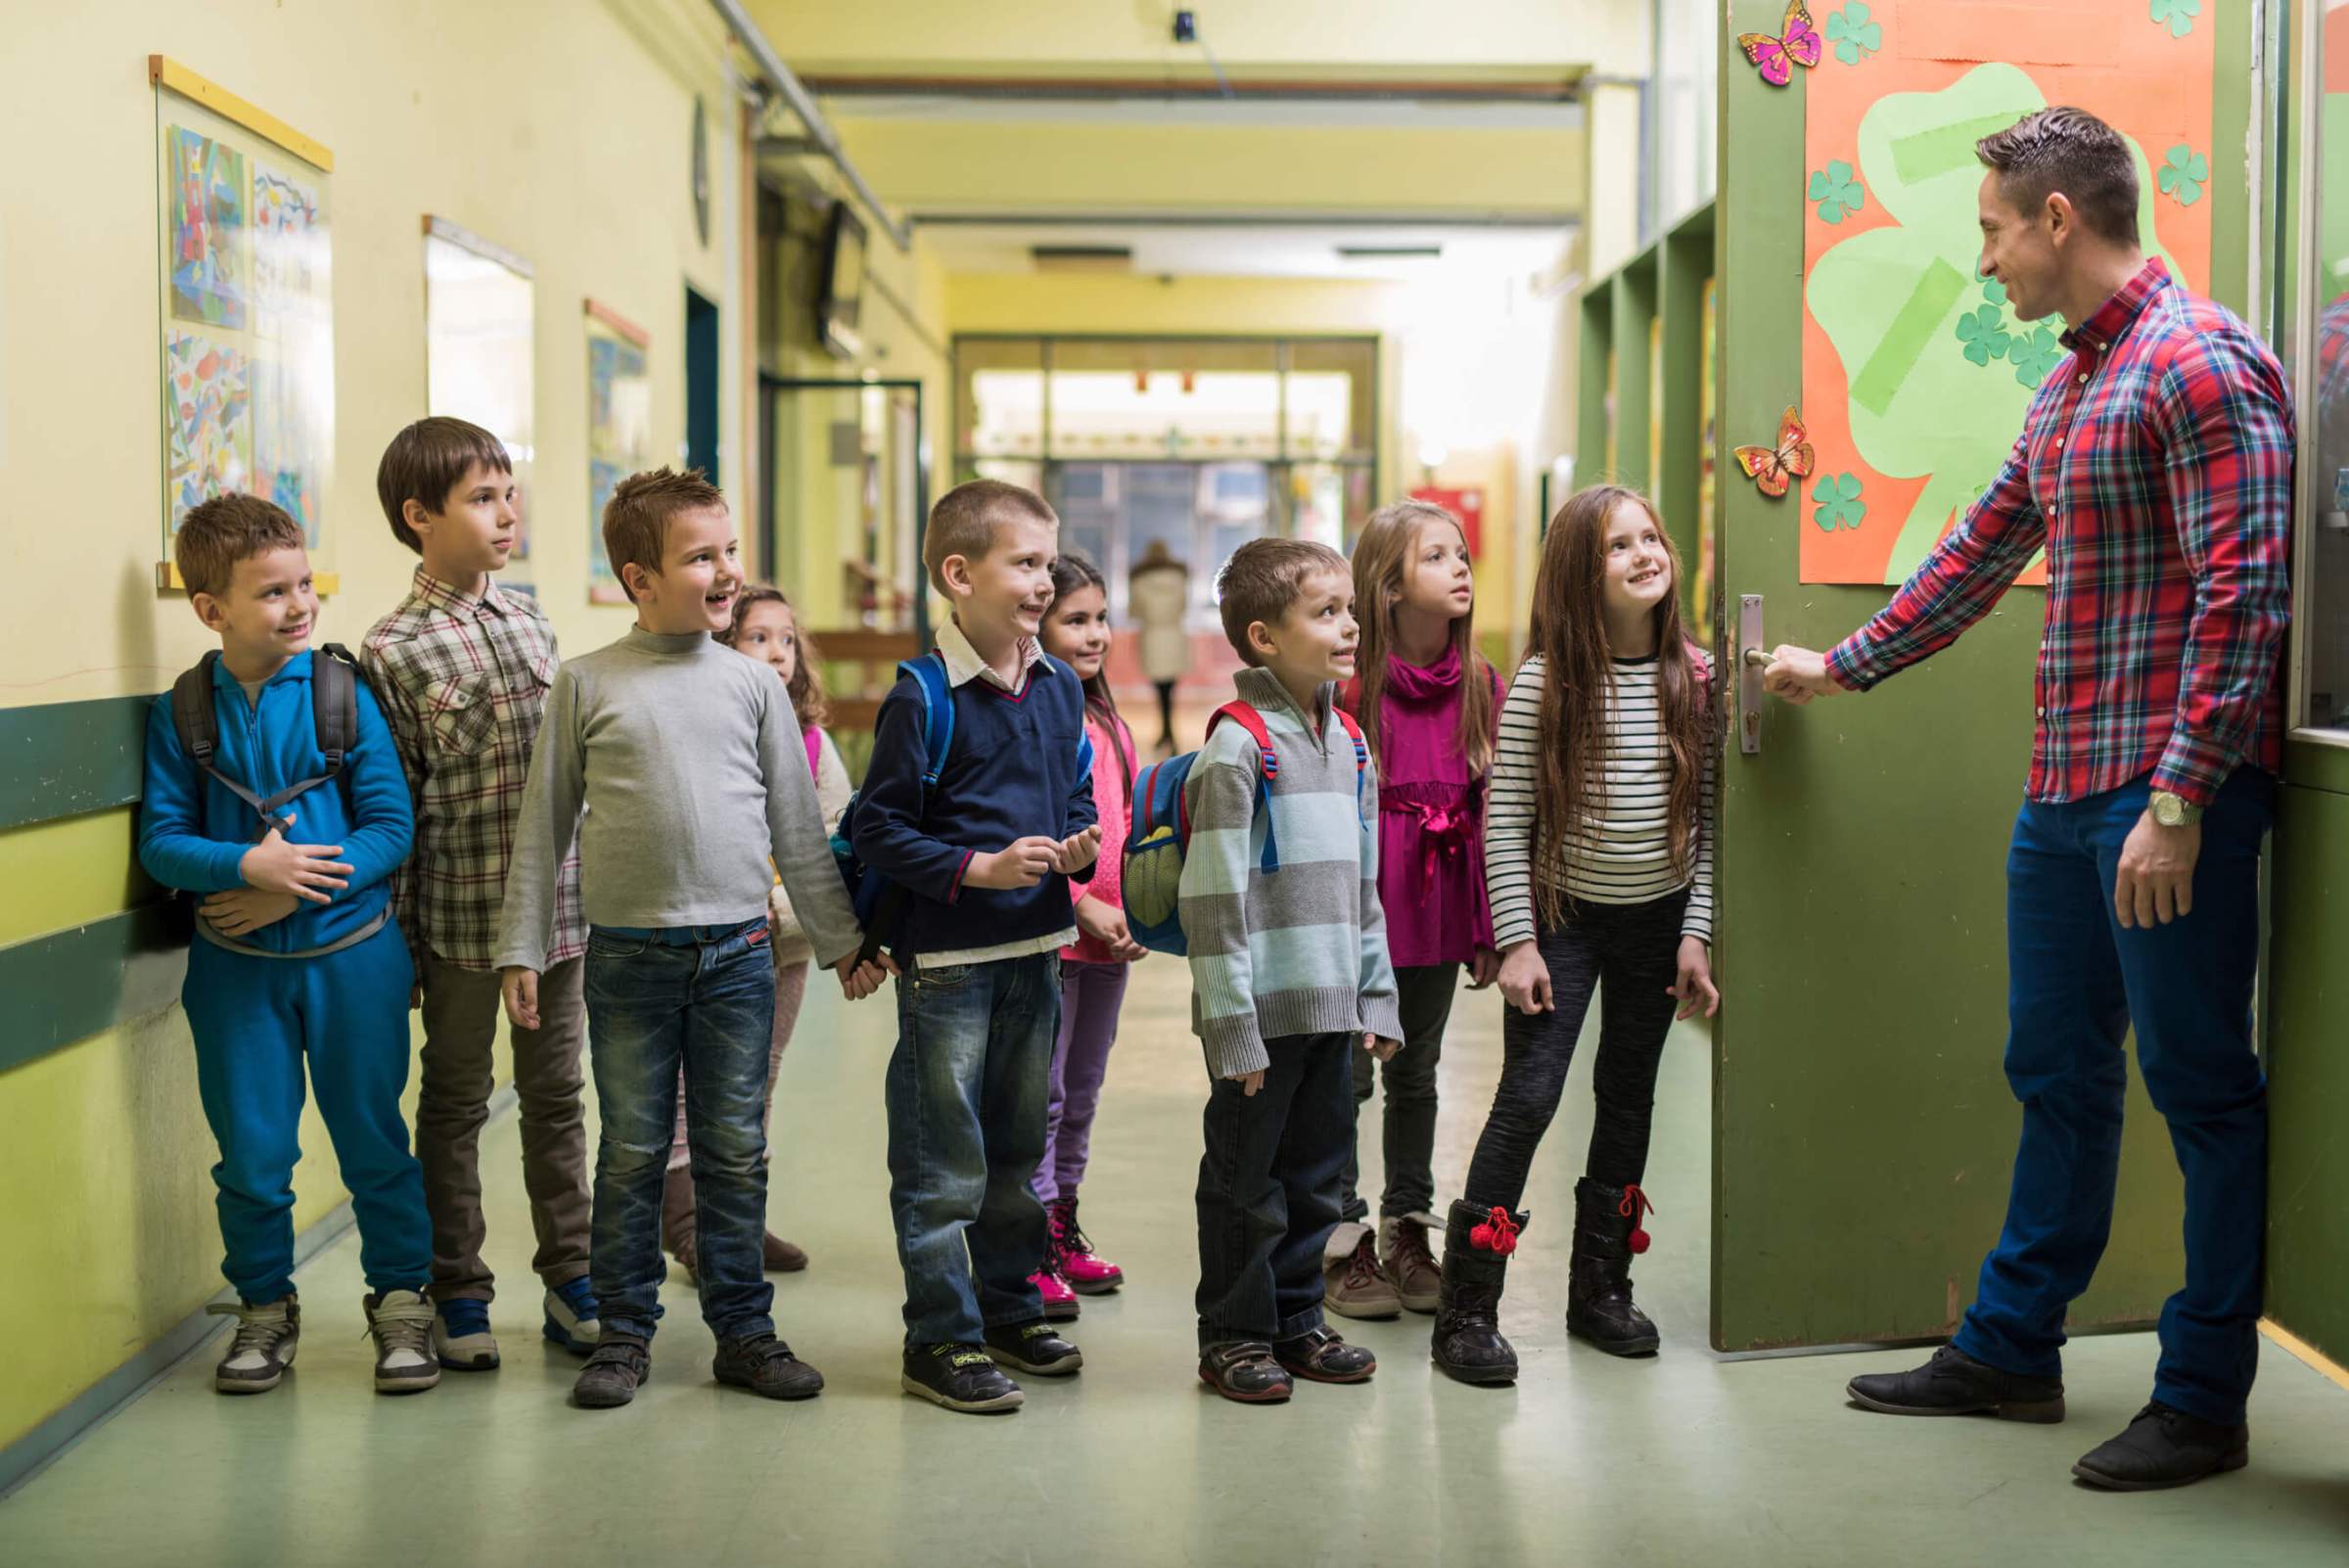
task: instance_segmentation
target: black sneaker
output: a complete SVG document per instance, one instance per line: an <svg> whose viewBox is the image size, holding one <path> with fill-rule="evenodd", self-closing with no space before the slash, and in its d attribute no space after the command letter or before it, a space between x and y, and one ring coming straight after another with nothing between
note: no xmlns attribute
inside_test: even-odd
<svg viewBox="0 0 2349 1568"><path fill-rule="evenodd" d="M1038 1320L1026 1323L989 1328L984 1335L987 1353L996 1364L1021 1372L1045 1376L1070 1375L1081 1369L1084 1360L1079 1347L1061 1337L1048 1321Z"/></svg>
<svg viewBox="0 0 2349 1568"><path fill-rule="evenodd" d="M589 1356L575 1385L574 1399L578 1407L594 1409L619 1407L631 1402L637 1389L649 1378L649 1347L642 1339L606 1332Z"/></svg>
<svg viewBox="0 0 2349 1568"><path fill-rule="evenodd" d="M2062 1380L2022 1376L2002 1371L1961 1353L1953 1345L1943 1345L1924 1365L1905 1372L1862 1375L1851 1380L1846 1390L1850 1399L1867 1409L1904 1415L1946 1416L1984 1413L2010 1420L2044 1424L2060 1423L2065 1413Z"/></svg>
<svg viewBox="0 0 2349 1568"><path fill-rule="evenodd" d="M712 1368L717 1382L742 1387L767 1398L782 1400L803 1400L821 1393L825 1380L815 1367L799 1360L786 1343L770 1332L745 1338L720 1340Z"/></svg>
<svg viewBox="0 0 2349 1568"><path fill-rule="evenodd" d="M907 1347L903 1356L900 1389L951 1410L975 1413L1008 1412L1024 1404L1024 1394L1016 1383L998 1369L987 1351L973 1345L949 1343Z"/></svg>
<svg viewBox="0 0 2349 1568"><path fill-rule="evenodd" d="M1203 1346L1198 1369L1201 1380L1226 1399L1241 1403L1276 1403L1288 1401L1294 1391L1291 1375L1276 1359L1271 1346L1264 1341L1232 1341Z"/></svg>
<svg viewBox="0 0 2349 1568"><path fill-rule="evenodd" d="M1365 1347L1350 1344L1327 1326L1318 1326L1302 1335L1272 1343L1272 1351L1279 1364L1294 1376L1314 1381L1345 1384L1366 1381L1376 1372L1376 1356Z"/></svg>
<svg viewBox="0 0 2349 1568"><path fill-rule="evenodd" d="M2083 1457L2073 1468L2073 1475L2094 1487L2117 1491L2149 1491L2183 1486L2216 1473L2241 1469L2248 1463L2247 1424L2212 1424L2157 1402L2146 1405L2125 1431Z"/></svg>

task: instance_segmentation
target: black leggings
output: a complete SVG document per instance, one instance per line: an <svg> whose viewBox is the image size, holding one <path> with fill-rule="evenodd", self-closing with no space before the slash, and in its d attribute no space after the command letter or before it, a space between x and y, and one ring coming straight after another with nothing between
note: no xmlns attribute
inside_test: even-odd
<svg viewBox="0 0 2349 1568"><path fill-rule="evenodd" d="M1639 1183L1645 1172L1660 1058L1679 1004L1669 991L1678 979L1678 951L1687 896L1684 892L1635 906L1578 902L1560 927L1540 933L1537 946L1550 974L1554 1010L1530 1016L1508 1006L1504 1020L1504 1059L1495 1101L1473 1156L1464 1194L1473 1205L1518 1208L1537 1149L1556 1111L1594 989L1600 992L1601 1030L1593 1073L1596 1111L1586 1175L1611 1187Z"/></svg>

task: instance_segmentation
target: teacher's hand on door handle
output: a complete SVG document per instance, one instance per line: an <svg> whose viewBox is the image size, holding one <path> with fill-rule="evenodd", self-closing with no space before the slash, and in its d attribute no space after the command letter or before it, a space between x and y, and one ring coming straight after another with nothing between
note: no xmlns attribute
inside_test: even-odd
<svg viewBox="0 0 2349 1568"><path fill-rule="evenodd" d="M1781 645L1766 656L1757 649L1747 650L1746 661L1764 666L1764 690L1793 706L1805 706L1817 697L1839 695L1844 689L1828 673L1823 654L1790 645Z"/></svg>

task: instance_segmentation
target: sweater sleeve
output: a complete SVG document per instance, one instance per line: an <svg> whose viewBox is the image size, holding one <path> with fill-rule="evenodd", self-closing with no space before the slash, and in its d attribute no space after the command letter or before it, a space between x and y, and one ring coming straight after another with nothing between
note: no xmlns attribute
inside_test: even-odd
<svg viewBox="0 0 2349 1568"><path fill-rule="evenodd" d="M545 715L532 754L517 817L516 843L509 863L494 962L498 966L543 971L553 924L559 875L576 834L584 793L584 732L575 665L561 666L549 693Z"/></svg>
<svg viewBox="0 0 2349 1568"><path fill-rule="evenodd" d="M1539 753L1539 724L1544 663L1538 655L1529 657L1518 669L1502 708L1485 827L1486 879L1497 947L1504 950L1537 935L1532 866Z"/></svg>
<svg viewBox="0 0 2349 1568"><path fill-rule="evenodd" d="M1710 660L1699 663L1700 692L1705 724L1705 740L1697 805L1698 820L1695 825L1693 876L1682 923L1682 934L1712 943L1713 905L1718 775L1723 724Z"/></svg>
<svg viewBox="0 0 2349 1568"><path fill-rule="evenodd" d="M953 903L959 896L967 868L978 850L946 844L923 831L924 774L926 768L925 701L918 683L905 676L884 702L876 723L874 744L856 812L854 852L866 866L917 894L941 902Z"/></svg>
<svg viewBox="0 0 2349 1568"><path fill-rule="evenodd" d="M390 728L370 690L362 681L356 688L357 744L346 756L344 773L350 791L353 827L343 839L343 859L353 868L343 898L393 876L408 861L415 835L409 784Z"/></svg>
<svg viewBox="0 0 2349 1568"><path fill-rule="evenodd" d="M165 690L151 705L143 765L144 779L139 817L138 854L144 870L164 886L203 895L245 887L240 864L252 843L216 840L204 832L205 787L203 775L181 750L171 715L171 693Z"/></svg>
<svg viewBox="0 0 2349 1568"><path fill-rule="evenodd" d="M772 858L806 941L827 967L856 952L862 940L824 829L814 779L807 766L804 736L782 683L763 678L751 684L760 693L759 753L765 785L765 806Z"/></svg>
<svg viewBox="0 0 2349 1568"><path fill-rule="evenodd" d="M1360 842L1362 849L1359 930L1360 955L1359 1002L1363 1029L1381 1038L1403 1041L1398 986L1387 942L1383 906L1379 891L1378 789L1375 763L1363 770Z"/></svg>
<svg viewBox="0 0 2349 1568"><path fill-rule="evenodd" d="M1251 843L1257 793L1257 770L1240 760L1245 734L1237 724L1221 727L1194 763L1188 784L1192 831L1177 890L1177 913L1186 942L1193 986L1196 1026L1213 1079L1233 1077L1267 1068L1270 1060L1256 1016L1246 902L1254 856Z"/></svg>

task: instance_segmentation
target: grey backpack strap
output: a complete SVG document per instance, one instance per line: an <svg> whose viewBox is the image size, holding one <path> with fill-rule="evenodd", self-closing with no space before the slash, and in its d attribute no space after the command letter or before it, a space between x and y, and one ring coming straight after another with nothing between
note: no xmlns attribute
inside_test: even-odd
<svg viewBox="0 0 2349 1568"><path fill-rule="evenodd" d="M345 754L356 746L356 686L359 678L355 660L344 645L327 642L314 654L312 664L313 718L317 742L325 758L326 770L321 778L331 778L341 771Z"/></svg>

